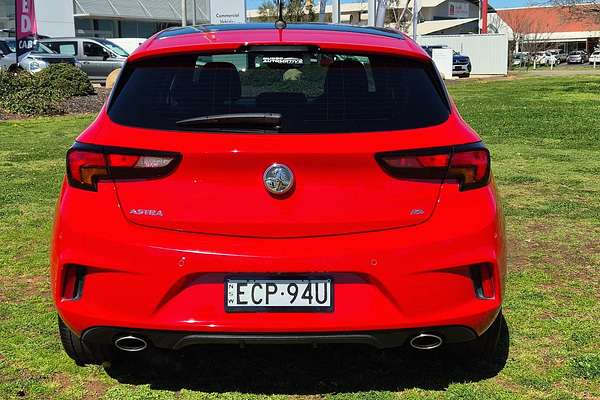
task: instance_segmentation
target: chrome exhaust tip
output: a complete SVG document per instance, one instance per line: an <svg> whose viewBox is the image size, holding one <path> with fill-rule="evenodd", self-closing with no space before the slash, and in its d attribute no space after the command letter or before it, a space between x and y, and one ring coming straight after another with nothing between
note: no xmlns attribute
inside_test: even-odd
<svg viewBox="0 0 600 400"><path fill-rule="evenodd" d="M441 346L444 340L439 336L434 334L424 333L420 333L422 334L417 335L410 340L410 345L414 348L420 350L432 350Z"/></svg>
<svg viewBox="0 0 600 400"><path fill-rule="evenodd" d="M147 347L147 341L139 337L128 335L130 336L122 336L118 338L114 341L114 345L120 350L128 352L137 352L145 350Z"/></svg>

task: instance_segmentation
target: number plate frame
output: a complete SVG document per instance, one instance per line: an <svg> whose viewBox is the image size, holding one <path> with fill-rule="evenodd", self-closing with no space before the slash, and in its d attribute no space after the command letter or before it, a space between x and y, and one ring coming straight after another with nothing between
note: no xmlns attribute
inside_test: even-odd
<svg viewBox="0 0 600 400"><path fill-rule="evenodd" d="M262 274L254 275L237 275L228 275L224 277L223 285L224 305L225 312L230 313L257 313L261 312L272 313L279 313L283 312L292 313L330 313L334 312L335 296L335 283L333 277L329 275L295 275L291 274L275 275ZM330 280L330 293L331 300L330 305L326 306L232 306L228 306L228 289L227 285L229 280L256 280L279 281L295 281Z"/></svg>

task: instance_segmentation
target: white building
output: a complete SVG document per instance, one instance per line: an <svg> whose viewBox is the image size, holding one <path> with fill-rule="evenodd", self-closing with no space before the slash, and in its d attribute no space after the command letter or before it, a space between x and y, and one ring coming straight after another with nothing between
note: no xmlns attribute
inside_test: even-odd
<svg viewBox="0 0 600 400"><path fill-rule="evenodd" d="M115 37L147 37L160 30L181 24L181 0L35 0L36 15L38 20L38 31L40 35L51 36L93 36L110 38ZM418 35L478 33L479 0L420 0L419 23L417 29ZM352 3L342 3L340 7L340 18L342 23L359 24L367 24L368 18L367 0L358 0ZM14 29L14 0L0 0L0 29ZM206 23L209 19L209 0L195 0L196 23ZM194 13L193 0L187 0L187 21L191 24ZM248 10L247 15L248 21L257 21L260 17L258 10ZM402 8L390 6L389 12L398 15L402 12ZM327 5L326 13L331 20L332 6ZM314 0L314 9L318 14L319 2ZM410 15L412 4L411 0L407 14ZM409 33L413 30L408 26Z"/></svg>
<svg viewBox="0 0 600 400"><path fill-rule="evenodd" d="M478 24L479 16L479 0L420 0L419 23L416 30L419 35L434 34L452 34L477 33L479 28ZM368 22L368 3L364 0L350 3L341 3L340 8L340 22L365 26ZM257 9L248 11L248 21L259 21L261 17ZM402 12L402 7L388 5L388 14L394 13L399 16ZM326 19L330 21L332 13L332 5L326 5ZM314 5L315 14L319 12L319 2L315 0ZM408 16L412 11L412 0L408 6ZM408 25L408 33L412 32L412 28ZM403 7L405 2L400 2Z"/></svg>
<svg viewBox="0 0 600 400"><path fill-rule="evenodd" d="M154 33L167 27L181 25L181 0L35 0L35 8L39 34L47 36L71 36L124 37L148 37ZM0 0L0 29L14 29L15 0ZM196 0L196 19L198 23L204 23L208 21L208 0ZM187 0L187 19L190 24L194 15L193 0Z"/></svg>

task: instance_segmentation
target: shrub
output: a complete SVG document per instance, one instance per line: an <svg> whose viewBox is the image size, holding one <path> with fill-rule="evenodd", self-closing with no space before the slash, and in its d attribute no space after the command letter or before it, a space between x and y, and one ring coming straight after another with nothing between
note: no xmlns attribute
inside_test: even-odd
<svg viewBox="0 0 600 400"><path fill-rule="evenodd" d="M43 84L41 80L36 76L23 71L15 73L4 71L0 71L0 108L10 113L28 115L53 115L62 113L63 109L61 103L64 98L62 94L51 87Z"/></svg>
<svg viewBox="0 0 600 400"><path fill-rule="evenodd" d="M11 113L31 116L40 115L54 115L63 113L64 109L62 104L64 100L74 96L81 96L93 94L94 90L86 74L78 68L68 64L54 64L33 75L25 71L16 72L0 71L0 109Z"/></svg>
<svg viewBox="0 0 600 400"><path fill-rule="evenodd" d="M85 72L74 66L69 64L52 64L35 75L40 80L42 85L48 86L62 94L64 99L75 96L82 96L94 94L94 89Z"/></svg>

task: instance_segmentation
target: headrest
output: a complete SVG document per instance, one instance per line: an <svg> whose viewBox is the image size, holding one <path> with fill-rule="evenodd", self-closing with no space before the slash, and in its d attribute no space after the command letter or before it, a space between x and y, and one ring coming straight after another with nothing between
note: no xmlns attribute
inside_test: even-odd
<svg viewBox="0 0 600 400"><path fill-rule="evenodd" d="M232 102L238 100L241 95L241 85L239 73L237 69L232 63L224 62L209 62L202 67L198 76L198 83L210 102L216 103L220 103L228 101Z"/></svg>
<svg viewBox="0 0 600 400"><path fill-rule="evenodd" d="M363 64L355 60L343 60L336 61L329 65L325 81L325 93L330 96L342 97L343 96L368 94L368 83L367 74Z"/></svg>

